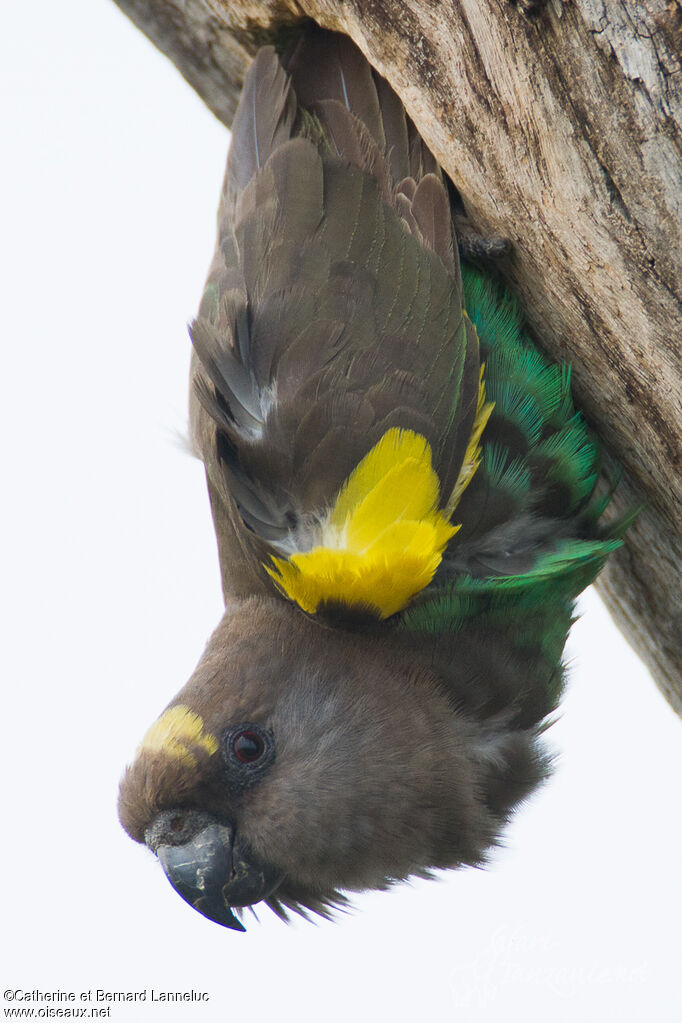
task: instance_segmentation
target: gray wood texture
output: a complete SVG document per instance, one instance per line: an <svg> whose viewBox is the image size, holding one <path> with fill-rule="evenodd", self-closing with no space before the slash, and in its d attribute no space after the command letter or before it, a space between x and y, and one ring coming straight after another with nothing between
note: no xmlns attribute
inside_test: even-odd
<svg viewBox="0 0 682 1023"><path fill-rule="evenodd" d="M220 120L230 126L246 66L260 44L275 41L305 17L350 35L398 93L428 144L457 187L472 225L482 234L507 236L513 243L512 255L501 262L501 273L520 299L536 342L557 359L571 361L577 400L626 475L613 500L616 512L634 503L645 506L621 553L614 557L597 585L613 616L675 709L682 714L682 357L682 137L682 5L676 0L549 0L530 14L508 0L302 0L115 0L128 15L173 62Z"/></svg>

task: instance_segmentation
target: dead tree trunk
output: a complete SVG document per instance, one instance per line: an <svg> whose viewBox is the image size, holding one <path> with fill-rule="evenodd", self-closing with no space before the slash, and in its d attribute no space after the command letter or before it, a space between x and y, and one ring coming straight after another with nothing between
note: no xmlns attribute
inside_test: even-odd
<svg viewBox="0 0 682 1023"><path fill-rule="evenodd" d="M682 389L680 381L681 322L682 148L682 7L679 0L551 0L531 13L506 0L303 0L115 0L121 8L164 51L219 118L229 127L245 69L256 48L306 18L350 35L400 95L417 126L458 189L470 220L481 233L510 237L514 253L500 269L519 297L536 340L555 358L572 362L574 388L580 404L627 476L615 499L616 511L638 502L645 507L622 552L613 559L597 584L611 612L675 708L682 713Z"/></svg>

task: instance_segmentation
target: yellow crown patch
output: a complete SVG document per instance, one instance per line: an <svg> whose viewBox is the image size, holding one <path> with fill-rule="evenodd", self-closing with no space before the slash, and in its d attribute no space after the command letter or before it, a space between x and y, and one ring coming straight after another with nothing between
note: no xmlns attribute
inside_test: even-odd
<svg viewBox="0 0 682 1023"><path fill-rule="evenodd" d="M204 730L204 723L201 716L193 712L186 705L178 704L167 709L147 731L140 746L140 751L159 753L180 761L190 767L196 766L197 761L192 747L202 749L211 756L218 750L218 743L215 737Z"/></svg>

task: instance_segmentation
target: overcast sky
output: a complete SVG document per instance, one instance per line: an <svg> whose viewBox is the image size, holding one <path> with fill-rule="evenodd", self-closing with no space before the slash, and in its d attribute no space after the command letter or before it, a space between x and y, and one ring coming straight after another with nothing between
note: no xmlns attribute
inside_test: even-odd
<svg viewBox="0 0 682 1023"><path fill-rule="evenodd" d="M123 835L116 818L117 779L143 733L190 673L221 613L217 558L202 468L183 451L189 348L186 325L196 309L213 244L214 213L229 138L169 63L106 1L42 2L8 7L3 19L2 308L3 524L3 806L2 989L84 991L104 991L147 991L145 1004L113 1004L110 1018L123 1023L244 1019L318 1021L435 1019L450 1021L679 1021L682 732L678 721L591 591L569 642L570 686L558 721L548 735L559 762L554 779L519 814L488 871L465 871L355 899L355 912L332 923L284 925L265 910L244 935L217 928L174 895L153 857ZM151 989L207 992L209 1001L165 1007L151 1003Z"/></svg>

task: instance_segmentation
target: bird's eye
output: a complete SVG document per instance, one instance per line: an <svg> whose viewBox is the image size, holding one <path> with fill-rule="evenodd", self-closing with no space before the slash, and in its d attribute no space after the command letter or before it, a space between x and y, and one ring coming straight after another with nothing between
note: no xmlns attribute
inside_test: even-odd
<svg viewBox="0 0 682 1023"><path fill-rule="evenodd" d="M254 763L261 758L265 750L265 744L262 736L257 732L250 729L237 732L234 736L232 742L232 748L235 756L241 763L248 764Z"/></svg>
<svg viewBox="0 0 682 1023"><path fill-rule="evenodd" d="M255 784L275 759L275 745L272 730L251 722L242 722L234 725L224 733L223 741L224 761L230 776L230 782L236 790Z"/></svg>

